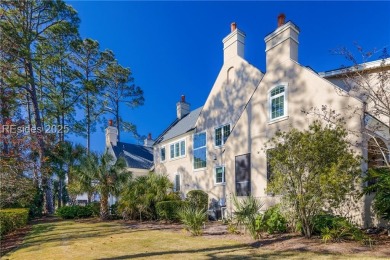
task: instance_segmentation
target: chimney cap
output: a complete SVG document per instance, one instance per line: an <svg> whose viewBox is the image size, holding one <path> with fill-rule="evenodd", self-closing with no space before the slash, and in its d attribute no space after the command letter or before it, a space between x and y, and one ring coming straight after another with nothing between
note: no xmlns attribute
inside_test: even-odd
<svg viewBox="0 0 390 260"><path fill-rule="evenodd" d="M113 126L113 120L111 118L109 121L108 119L109 126Z"/></svg>
<svg viewBox="0 0 390 260"><path fill-rule="evenodd" d="M237 29L237 25L236 22L232 22L231 25L231 32L235 31Z"/></svg>
<svg viewBox="0 0 390 260"><path fill-rule="evenodd" d="M185 99L185 95L181 95L181 102L184 102L182 103L186 102Z"/></svg>
<svg viewBox="0 0 390 260"><path fill-rule="evenodd" d="M152 134L150 133L148 133L148 137L147 138L148 140L152 140Z"/></svg>
<svg viewBox="0 0 390 260"><path fill-rule="evenodd" d="M283 26L281 25L285 24L285 19L286 17L284 13L280 13L278 16L277 20L278 24L278 27Z"/></svg>

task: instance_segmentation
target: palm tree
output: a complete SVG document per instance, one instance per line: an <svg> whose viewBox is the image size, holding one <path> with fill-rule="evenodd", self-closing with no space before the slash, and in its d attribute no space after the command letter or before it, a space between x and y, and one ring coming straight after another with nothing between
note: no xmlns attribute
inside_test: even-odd
<svg viewBox="0 0 390 260"><path fill-rule="evenodd" d="M125 159L121 157L114 161L113 155L106 153L100 156L98 154L91 152L81 161L80 170L80 182L86 187L88 187L100 194L100 216L102 220L107 219L109 211L108 208L108 201L109 195L118 195L127 180L131 175L126 169L127 167Z"/></svg>

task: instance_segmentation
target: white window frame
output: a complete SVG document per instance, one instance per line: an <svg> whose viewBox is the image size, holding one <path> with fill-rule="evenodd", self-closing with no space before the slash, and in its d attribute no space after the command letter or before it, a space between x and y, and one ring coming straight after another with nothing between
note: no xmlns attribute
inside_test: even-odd
<svg viewBox="0 0 390 260"><path fill-rule="evenodd" d="M167 150L165 145L163 146L161 146L160 149L160 160L161 162L165 162L167 159ZM165 149L165 158L163 161L162 156L162 150Z"/></svg>
<svg viewBox="0 0 390 260"><path fill-rule="evenodd" d="M229 125L229 136L230 136L232 128L232 125L229 123L230 124L225 124L214 128L214 134L213 132L214 139L213 141L214 147L219 148L224 147L225 143L224 138L224 134L223 127L227 126L228 125ZM217 129L220 129L218 128L222 128L222 141L221 145L217 145L216 142L216 133L215 133Z"/></svg>
<svg viewBox="0 0 390 260"><path fill-rule="evenodd" d="M176 141L169 143L168 148L169 146L169 156L170 160L174 160L186 157L187 152L186 149L186 140L187 139L183 138ZM174 152L174 157L171 157L171 146L174 145L174 150L177 143L179 144L179 156L175 156L175 149ZM184 142L184 154L181 154L182 148L181 150L181 145L180 145L183 140Z"/></svg>
<svg viewBox="0 0 390 260"><path fill-rule="evenodd" d="M192 160L193 158L192 165L193 171L199 171L203 170L207 168L207 158L208 154L207 149L207 131L201 131L203 132L195 133L193 135L193 156ZM201 148L205 148L206 150L206 166L201 168L195 168L195 164L194 166L195 160L194 156L195 154L195 149L199 149ZM205 133L205 140L206 138L205 146L200 147L196 148L194 148L195 140L195 135L199 134L203 134L201 133Z"/></svg>
<svg viewBox="0 0 390 260"><path fill-rule="evenodd" d="M288 118L288 83L286 82L280 82L280 83L273 85L268 91L268 114L269 118L268 122L271 123L272 123L284 120ZM283 106L284 113L283 115L275 118L272 118L272 100L281 96L284 95L284 108ZM271 98L271 92L276 88L280 86L283 86L284 88L284 92L276 95Z"/></svg>
<svg viewBox="0 0 390 260"><path fill-rule="evenodd" d="M215 185L226 185L226 178L225 165L218 165L214 167L214 181ZM223 181L221 182L217 182L217 174L216 176L217 172L217 168L222 168L223 170Z"/></svg>

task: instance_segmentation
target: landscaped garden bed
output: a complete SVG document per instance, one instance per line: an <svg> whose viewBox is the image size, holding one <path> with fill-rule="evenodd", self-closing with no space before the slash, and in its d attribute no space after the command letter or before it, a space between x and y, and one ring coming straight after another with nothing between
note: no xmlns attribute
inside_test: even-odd
<svg viewBox="0 0 390 260"><path fill-rule="evenodd" d="M164 259L180 259L184 258L195 259L226 258L250 258L257 257L271 259L285 258L290 259L314 258L319 259L370 259L385 258L390 256L390 239L385 235L370 235L375 239L376 243L372 249L357 242L325 243L319 238L306 239L299 234L285 234L263 235L261 239L255 240L248 235L240 234L232 234L228 232L227 226L219 222L207 222L202 236L195 237L186 232L183 225L176 223L168 223L157 221L126 221L120 220L104 222L94 218L93 219L40 221L33 225L31 231L17 248L5 255L3 259L126 259L141 258Z"/></svg>

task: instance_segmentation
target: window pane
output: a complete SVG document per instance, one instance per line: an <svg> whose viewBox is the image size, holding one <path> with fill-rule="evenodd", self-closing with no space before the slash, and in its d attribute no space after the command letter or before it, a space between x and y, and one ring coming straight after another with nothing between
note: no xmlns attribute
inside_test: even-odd
<svg viewBox="0 0 390 260"><path fill-rule="evenodd" d="M175 191L180 191L180 175L177 174L175 177Z"/></svg>
<svg viewBox="0 0 390 260"><path fill-rule="evenodd" d="M217 128L215 131L215 145L218 146L222 145L222 128Z"/></svg>
<svg viewBox="0 0 390 260"><path fill-rule="evenodd" d="M225 178L224 177L224 168L222 167L217 167L216 170L216 183L223 183Z"/></svg>
<svg viewBox="0 0 390 260"><path fill-rule="evenodd" d="M206 147L202 147L204 148L201 148L194 150L194 169L197 169L206 167Z"/></svg>
<svg viewBox="0 0 390 260"><path fill-rule="evenodd" d="M230 134L230 125L227 125L223 127L223 143L227 142L226 141L226 140Z"/></svg>
<svg viewBox="0 0 390 260"><path fill-rule="evenodd" d="M273 119L284 115L284 95L277 97L272 99L271 104L272 108L271 113L271 118Z"/></svg>
<svg viewBox="0 0 390 260"><path fill-rule="evenodd" d="M175 157L178 157L179 155L180 150L179 143L175 143Z"/></svg>
<svg viewBox="0 0 390 260"><path fill-rule="evenodd" d="M235 164L236 186L236 192L237 196L246 196L250 195L251 191L251 169L250 154L245 154L247 155L236 156L235 160Z"/></svg>
<svg viewBox="0 0 390 260"><path fill-rule="evenodd" d="M185 141L182 141L180 142L181 154L179 155L184 156L185 154Z"/></svg>
<svg viewBox="0 0 390 260"><path fill-rule="evenodd" d="M279 87L275 87L271 92L271 97L281 93L284 92L284 86L277 86Z"/></svg>
<svg viewBox="0 0 390 260"><path fill-rule="evenodd" d="M194 135L194 149L202 147L206 145L206 133L201 133Z"/></svg>
<svg viewBox="0 0 390 260"><path fill-rule="evenodd" d="M165 147L163 148L161 148L161 160L164 161L165 159Z"/></svg>
<svg viewBox="0 0 390 260"><path fill-rule="evenodd" d="M174 158L174 146L172 143L170 146L170 158Z"/></svg>

